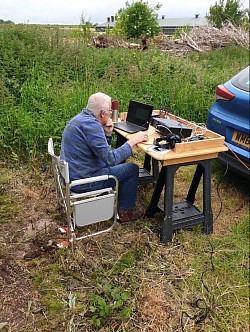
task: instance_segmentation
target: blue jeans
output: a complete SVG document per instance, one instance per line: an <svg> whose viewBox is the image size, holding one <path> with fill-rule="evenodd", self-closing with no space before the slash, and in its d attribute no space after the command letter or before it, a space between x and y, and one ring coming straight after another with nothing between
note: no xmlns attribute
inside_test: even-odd
<svg viewBox="0 0 250 332"><path fill-rule="evenodd" d="M118 209L122 209L124 210L134 208L136 203L137 193L137 189L139 173L139 168L137 164L131 163L124 163L108 168L104 168L97 173L95 173L95 176L106 175L112 175L117 177L119 183L118 202ZM112 179L108 179L110 180L99 182L93 183L86 185L81 185L74 188L74 192L80 193L83 192L101 189L103 188L115 186L115 181Z"/></svg>

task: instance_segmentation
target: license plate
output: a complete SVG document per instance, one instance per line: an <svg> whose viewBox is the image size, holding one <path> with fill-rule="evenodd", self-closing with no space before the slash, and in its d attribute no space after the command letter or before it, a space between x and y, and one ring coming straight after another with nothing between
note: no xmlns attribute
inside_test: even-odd
<svg viewBox="0 0 250 332"><path fill-rule="evenodd" d="M250 147L250 135L237 131L234 131L233 138L232 136L232 141L242 146L247 148L248 150Z"/></svg>

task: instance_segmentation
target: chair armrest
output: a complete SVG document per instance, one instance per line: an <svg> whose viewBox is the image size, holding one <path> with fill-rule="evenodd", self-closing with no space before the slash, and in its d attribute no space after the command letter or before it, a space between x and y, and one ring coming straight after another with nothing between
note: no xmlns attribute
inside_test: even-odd
<svg viewBox="0 0 250 332"><path fill-rule="evenodd" d="M71 192L70 199L72 200L76 200L80 198L92 197L93 196L98 196L104 193L109 193L113 190L112 189L110 186L109 188L105 188L93 191L91 191L83 193L77 193Z"/></svg>
<svg viewBox="0 0 250 332"><path fill-rule="evenodd" d="M105 181L111 178L113 178L116 182L117 184L117 178L111 175L101 175L103 176L99 176L83 179L82 179L71 181L70 185L70 189L75 186L79 185L84 184L95 182Z"/></svg>

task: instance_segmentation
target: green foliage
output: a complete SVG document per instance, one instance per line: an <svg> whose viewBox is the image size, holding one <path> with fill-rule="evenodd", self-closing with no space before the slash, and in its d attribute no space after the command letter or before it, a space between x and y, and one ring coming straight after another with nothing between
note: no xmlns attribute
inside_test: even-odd
<svg viewBox="0 0 250 332"><path fill-rule="evenodd" d="M147 2L139 1L135 1L131 5L126 1L125 7L119 10L117 15L116 22L113 32L114 34L126 36L124 37L129 38L138 38L142 35L149 37L153 37L160 32L160 28L158 22L155 12L160 8L160 4L152 8L149 6Z"/></svg>
<svg viewBox="0 0 250 332"><path fill-rule="evenodd" d="M153 104L155 109L166 107L171 112L188 119L199 122L206 122L207 111L214 99L215 86L227 80L248 64L248 52L240 47L232 45L209 53L194 53L185 58L175 58L151 47L147 52L118 48L96 49L87 46L82 41L82 37L69 39L65 37L64 32L57 28L49 28L13 25L4 25L1 29L0 46L0 60L2 67L2 78L0 82L0 92L1 96L0 139L1 154L0 159L12 161L16 160L27 161L37 157L46 160L47 156L47 143L50 136L54 138L56 152L59 152L61 135L67 121L81 110L86 105L89 95L97 91L102 91L110 95L114 99L119 99L122 111L126 111L130 99L135 99Z"/></svg>
<svg viewBox="0 0 250 332"><path fill-rule="evenodd" d="M0 19L0 24L13 24L15 23L9 20L6 21L2 19Z"/></svg>
<svg viewBox="0 0 250 332"><path fill-rule="evenodd" d="M126 306L126 303L130 295L130 291L123 291L118 287L114 287L111 284L105 283L102 288L102 295L97 295L95 294L90 297L90 305L89 310L93 314L90 320L91 325L98 328L104 325L107 321L109 315L115 315L117 312L121 319L125 319L129 317L132 313L132 309Z"/></svg>
<svg viewBox="0 0 250 332"><path fill-rule="evenodd" d="M83 35L83 41L88 43L93 36L92 28L92 24L89 19L88 21L86 18L86 15L82 12L80 20L80 25Z"/></svg>
<svg viewBox="0 0 250 332"><path fill-rule="evenodd" d="M180 27L176 29L175 30L174 34L171 37L171 39L175 40L176 39L180 38L181 32L183 31L188 34L190 32L191 28L188 24L187 26L184 27Z"/></svg>
<svg viewBox="0 0 250 332"><path fill-rule="evenodd" d="M9 180L0 173L0 213L1 217L0 221L0 225L7 224L8 224L10 219L14 217L18 214L19 210L18 206L16 204L15 205L16 201L14 194L10 195L5 188L8 188L9 184Z"/></svg>
<svg viewBox="0 0 250 332"><path fill-rule="evenodd" d="M245 9L242 9L242 5L239 0L226 0L226 2L223 0L219 0L218 2L216 1L215 5L210 7L209 12L208 19L215 27L220 28L222 27L223 23L230 22L237 26L245 26L249 19L249 10Z"/></svg>
<svg viewBox="0 0 250 332"><path fill-rule="evenodd" d="M132 267L134 265L135 261L134 253L133 252L129 252L125 254L124 254L119 261L116 266L116 270L122 272L127 268Z"/></svg>

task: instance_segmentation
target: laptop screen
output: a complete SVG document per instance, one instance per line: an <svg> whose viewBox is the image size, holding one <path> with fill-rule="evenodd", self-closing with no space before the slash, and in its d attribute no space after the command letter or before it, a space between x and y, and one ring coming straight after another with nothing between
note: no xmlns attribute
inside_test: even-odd
<svg viewBox="0 0 250 332"><path fill-rule="evenodd" d="M149 125L149 124L153 109L153 106L148 104L141 103L133 100L131 100L129 104L128 112L127 117L127 121L145 127Z"/></svg>

